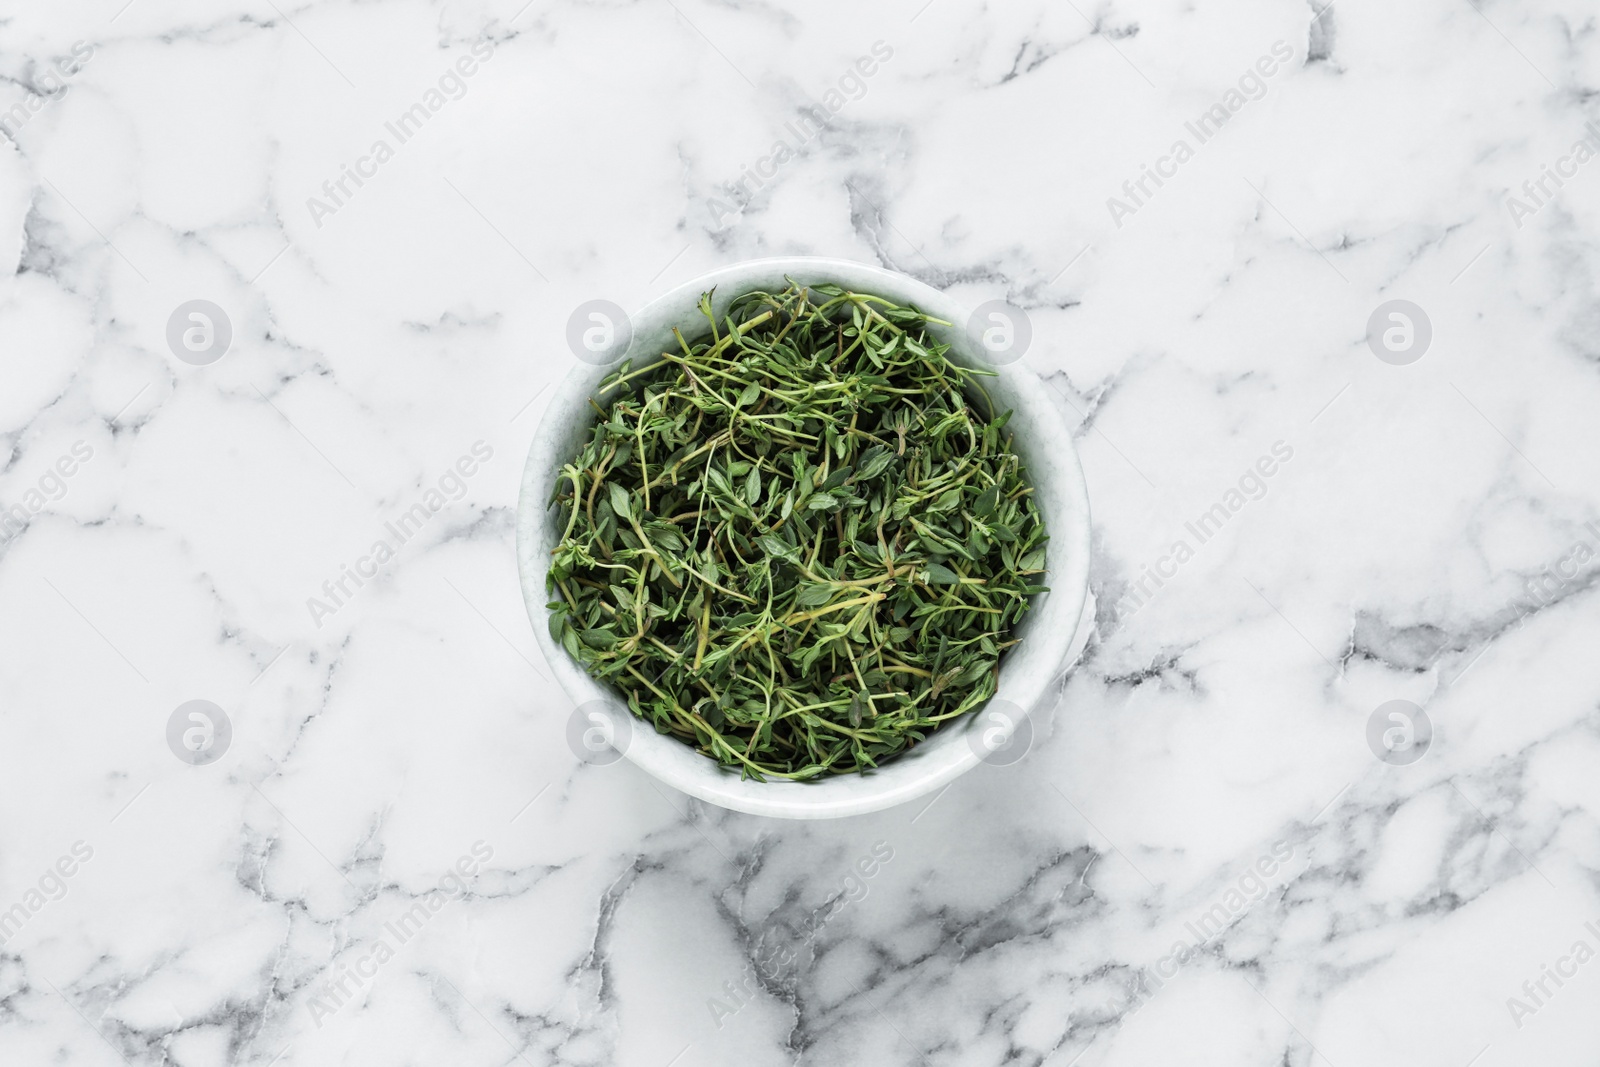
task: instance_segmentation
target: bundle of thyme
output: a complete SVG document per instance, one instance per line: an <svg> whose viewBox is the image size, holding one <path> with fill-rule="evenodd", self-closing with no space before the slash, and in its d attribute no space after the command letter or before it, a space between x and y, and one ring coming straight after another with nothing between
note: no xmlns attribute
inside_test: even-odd
<svg viewBox="0 0 1600 1067"><path fill-rule="evenodd" d="M751 777L801 779L871 769L990 699L1012 628L1038 591L1047 537L1024 470L1005 431L1010 412L993 416L976 371L954 366L928 332L929 316L870 294L791 283L782 293L754 292L739 297L719 324L707 293L699 303L709 329L693 339L674 329L678 350L639 370L626 362L599 387L594 432L562 472L553 499L565 528L549 573L551 633L591 675L619 689L634 714Z"/></svg>

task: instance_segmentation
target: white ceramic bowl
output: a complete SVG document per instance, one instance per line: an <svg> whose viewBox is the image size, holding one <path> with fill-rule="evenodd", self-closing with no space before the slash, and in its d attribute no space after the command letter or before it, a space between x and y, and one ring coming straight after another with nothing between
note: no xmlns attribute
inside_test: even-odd
<svg viewBox="0 0 1600 1067"><path fill-rule="evenodd" d="M749 261L724 268L681 285L634 314L629 355L636 368L673 344L671 326L698 326L700 295L715 286L714 308L720 317L734 297L755 289L782 291L786 276L804 284L830 282L914 306L954 326L934 329L953 363L999 370L983 383L1000 411L1011 408L1015 447L1025 462L1049 534L1045 586L1017 630L1023 640L1002 659L995 702L1005 701L1030 714L1065 665L1086 603L1091 527L1086 487L1072 440L1037 375L1019 363L993 368L966 334L969 311L941 292L908 276L853 262L826 258L785 257ZM811 819L840 817L886 809L940 788L979 763L983 750L971 743L970 730L954 722L873 772L806 782L744 780L682 742L635 720L626 744L618 744L626 758L671 787L726 808L765 816ZM523 595L542 651L563 690L578 706L617 702L614 694L584 672L549 634L546 583L551 552L561 536L555 510L547 507L558 472L591 431L595 416L587 401L610 368L579 363L558 388L536 433L524 471L517 521L517 548Z"/></svg>

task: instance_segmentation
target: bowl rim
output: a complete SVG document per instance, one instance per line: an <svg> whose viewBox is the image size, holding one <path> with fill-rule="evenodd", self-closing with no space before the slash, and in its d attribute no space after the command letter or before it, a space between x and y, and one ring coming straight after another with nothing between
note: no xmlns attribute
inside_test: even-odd
<svg viewBox="0 0 1600 1067"><path fill-rule="evenodd" d="M1050 592L1038 595L1020 627L1025 639L1002 662L997 695L1030 715L1068 659L1088 594L1091 528L1087 487L1072 438L1039 377L1021 361L998 367L978 356L965 328L971 312L957 300L909 275L834 257L784 256L742 261L719 268L675 286L631 314L631 346L625 355L641 365L639 353L670 324L692 320L702 293L715 288L718 313L734 297L788 276L802 282L831 282L908 303L953 326L933 330L950 347L951 361L997 371L984 387L1008 397L1017 443L1041 500L1052 503L1044 515L1049 534L1045 580ZM873 772L802 782L745 780L671 735L659 734L626 712L633 723L621 755L667 785L716 805L751 814L800 819L834 818L887 809L942 787L981 762L978 751L961 740L962 729L942 729ZM517 506L516 551L523 598L542 654L577 715L590 703L620 704L613 693L582 670L549 633L546 590L550 517L546 504L575 434L594 422L583 410L596 385L623 357L604 366L579 361L557 386L530 444Z"/></svg>

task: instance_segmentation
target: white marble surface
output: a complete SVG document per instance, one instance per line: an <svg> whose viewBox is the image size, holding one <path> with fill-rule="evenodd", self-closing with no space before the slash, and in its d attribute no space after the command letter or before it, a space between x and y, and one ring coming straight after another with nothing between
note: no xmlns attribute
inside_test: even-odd
<svg viewBox="0 0 1600 1067"><path fill-rule="evenodd" d="M27 523L0 545L0 1064L40 1064L962 1064L1592 1064L1600 989L1600 662L1597 646L1600 164L1573 165L1600 73L1596 15L1583 3L1340 2L1315 22L1307 4L776 4L666 0L621 4L69 1L9 5L0 21L0 104L17 142L0 148L0 502ZM564 322L582 300L639 303L717 264L774 252L840 255L908 271L971 303L1009 297L1033 318L1032 364L1051 381L1081 447L1096 512L1098 634L1027 759L965 776L930 806L818 825L779 824L687 803L630 768L579 766L518 597L511 541L517 474L550 382L568 367ZM440 506L363 587L314 619L306 604L444 479ZM1396 698L1424 706L1436 732L1419 762L1379 761L1367 742L1368 717ZM1368 316L1392 298L1424 308L1433 340L1419 362L1391 366L1368 348ZM195 367L168 349L167 319L191 299L223 308L234 336L222 360ZM174 708L202 698L226 711L232 743L207 767L181 763L165 738ZM439 107L403 145L384 124L435 100ZM825 131L790 125L844 81ZM1219 502L1226 521L1202 545L1187 525ZM1127 594L1148 565L1171 575L1147 602ZM1203 143L1187 126L1219 103L1229 119ZM1280 40L1289 60L1228 94ZM1113 211L1149 164L1171 175ZM1258 483L1248 472L1279 443L1292 455ZM370 177L311 210L350 165ZM893 55L850 74L879 40Z"/></svg>

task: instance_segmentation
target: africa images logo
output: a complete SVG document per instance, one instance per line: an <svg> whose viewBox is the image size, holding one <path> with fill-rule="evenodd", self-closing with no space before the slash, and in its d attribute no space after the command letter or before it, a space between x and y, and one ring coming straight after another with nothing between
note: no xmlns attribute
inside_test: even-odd
<svg viewBox="0 0 1600 1067"><path fill-rule="evenodd" d="M357 158L353 165L340 163L340 173L322 184L323 199L313 195L307 199L306 206L316 229L322 228L324 218L337 214L366 182L378 175L380 167L395 157L397 148L415 137L430 119L450 102L460 100L468 91L467 79L472 77L493 57L495 44L488 38L473 43L470 56L462 55L436 79L436 85L425 90L420 99L384 125L384 130L395 140L393 146L385 136L375 139L367 153Z"/></svg>
<svg viewBox="0 0 1600 1067"><path fill-rule="evenodd" d="M184 703L174 710L169 717L166 729L166 737L169 748L180 761L193 766L206 766L221 758L231 745L232 727L230 718L221 707L208 700L196 699Z"/></svg>
<svg viewBox="0 0 1600 1067"><path fill-rule="evenodd" d="M1198 148L1217 136L1225 125L1249 103L1263 99L1268 93L1267 81L1294 57L1293 47L1279 39L1270 47L1270 54L1263 55L1236 80L1236 87L1229 87L1217 102L1184 125L1186 132L1195 139L1193 146L1185 136L1177 138L1166 153L1155 160L1154 165L1141 164L1141 174L1122 184L1123 197L1111 196L1105 205L1117 230L1150 201L1164 184L1178 176L1180 168L1195 156Z"/></svg>
<svg viewBox="0 0 1600 1067"><path fill-rule="evenodd" d="M468 482L494 455L493 447L480 439L471 446L470 455L463 455L437 479L437 488L429 487L417 501L395 519L384 523L385 536L374 541L366 553L351 563L341 563L339 576L324 582L321 590L325 598L308 597L306 603L311 620L318 629L349 602L370 581L378 577L383 567L450 502L462 500L468 492Z"/></svg>

